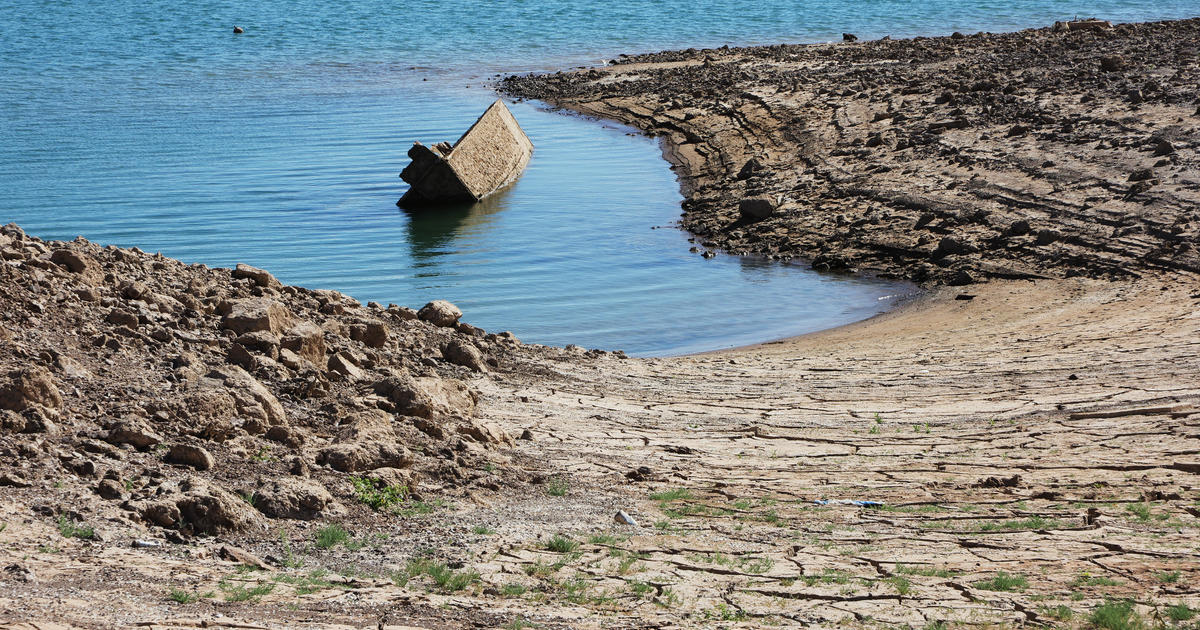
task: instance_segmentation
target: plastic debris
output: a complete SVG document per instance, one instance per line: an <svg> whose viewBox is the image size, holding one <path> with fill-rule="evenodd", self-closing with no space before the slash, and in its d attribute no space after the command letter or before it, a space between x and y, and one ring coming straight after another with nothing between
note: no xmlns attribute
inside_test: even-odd
<svg viewBox="0 0 1200 630"><path fill-rule="evenodd" d="M637 527L638 524L635 519L623 510L619 510L614 516L614 521L619 524L631 525Z"/></svg>
<svg viewBox="0 0 1200 630"><path fill-rule="evenodd" d="M835 499L821 499L813 501L815 505L853 505L863 507L879 507L884 505L883 502L867 500Z"/></svg>

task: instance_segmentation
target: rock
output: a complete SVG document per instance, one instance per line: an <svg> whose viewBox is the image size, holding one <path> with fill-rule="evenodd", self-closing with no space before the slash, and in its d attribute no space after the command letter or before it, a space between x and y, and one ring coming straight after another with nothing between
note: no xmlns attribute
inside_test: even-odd
<svg viewBox="0 0 1200 630"><path fill-rule="evenodd" d="M1156 157L1175 154L1176 149L1172 143L1165 139L1159 139L1156 144L1153 155Z"/></svg>
<svg viewBox="0 0 1200 630"><path fill-rule="evenodd" d="M935 259L944 257L950 255L959 255L977 252L978 248L972 244L961 241L953 237L948 236L941 239L936 249L932 252L931 257Z"/></svg>
<svg viewBox="0 0 1200 630"><path fill-rule="evenodd" d="M98 495L107 500L121 500L125 498L125 492L123 486L115 480L109 479L103 479L97 486L96 491Z"/></svg>
<svg viewBox="0 0 1200 630"><path fill-rule="evenodd" d="M277 359L280 345L280 340L278 336L269 332L259 331L240 335L235 341L246 349L260 353L272 359Z"/></svg>
<svg viewBox="0 0 1200 630"><path fill-rule="evenodd" d="M316 366L321 366L325 365L326 346L323 331L311 322L303 321L290 328L281 341L281 346Z"/></svg>
<svg viewBox="0 0 1200 630"><path fill-rule="evenodd" d="M294 478L284 478L275 480L256 490L255 508L269 517L305 520L309 520L320 517L334 502L332 495L322 485L309 480Z"/></svg>
<svg viewBox="0 0 1200 630"><path fill-rule="evenodd" d="M20 433L25 432L27 425L26 419L20 414L12 410L4 409L0 409L0 434L9 433Z"/></svg>
<svg viewBox="0 0 1200 630"><path fill-rule="evenodd" d="M211 469L214 465L214 458L207 450L199 446L180 444L176 444L171 447L164 459L168 463L187 466L202 471Z"/></svg>
<svg viewBox="0 0 1200 630"><path fill-rule="evenodd" d="M972 487L981 488L1010 488L1019 486L1021 478L1019 474L1015 474L1010 477L987 477L976 482Z"/></svg>
<svg viewBox="0 0 1200 630"><path fill-rule="evenodd" d="M242 565L256 568L260 570L270 570L270 568L264 561L254 554L241 548L230 545L223 545L217 553L219 558Z"/></svg>
<svg viewBox="0 0 1200 630"><path fill-rule="evenodd" d="M1135 171L1128 176L1128 181L1133 182L1144 181L1149 180L1154 178L1154 171L1149 168L1143 168Z"/></svg>
<svg viewBox="0 0 1200 630"><path fill-rule="evenodd" d="M453 327L462 316L462 312L454 305L448 301L440 300L436 300L428 303L419 310L417 314L419 319L429 322L437 326L446 327Z"/></svg>
<svg viewBox="0 0 1200 630"><path fill-rule="evenodd" d="M1043 229L1037 232L1036 240L1035 241L1037 245L1047 245L1060 240L1061 234L1055 230Z"/></svg>
<svg viewBox="0 0 1200 630"><path fill-rule="evenodd" d="M858 40L858 38L856 35L849 33L843 33L842 36L844 42L854 42Z"/></svg>
<svg viewBox="0 0 1200 630"><path fill-rule="evenodd" d="M1010 225L1006 232L1009 236L1022 236L1029 233L1031 231L1031 227L1028 221L1021 219L1023 220L1017 220L1010 224Z"/></svg>
<svg viewBox="0 0 1200 630"><path fill-rule="evenodd" d="M351 339L357 341L361 342L368 347L375 348L380 348L386 345L389 338L389 334L387 326L381 322L375 321L369 321L351 326Z"/></svg>
<svg viewBox="0 0 1200 630"><path fill-rule="evenodd" d="M476 422L469 422L459 425L458 430L459 433L470 437L479 443L490 446L513 446L515 443L511 437L499 427L493 424L475 421Z"/></svg>
<svg viewBox="0 0 1200 630"><path fill-rule="evenodd" d="M232 273L232 277L238 279L251 279L257 286L265 288L278 288L282 286L281 283L268 272L264 270L240 263L238 263Z"/></svg>
<svg viewBox="0 0 1200 630"><path fill-rule="evenodd" d="M110 428L105 440L112 444L128 444L139 450L148 448L162 442L163 438L148 427L144 421L135 417L128 417L118 421Z"/></svg>
<svg viewBox="0 0 1200 630"><path fill-rule="evenodd" d="M338 435L334 444L321 450L317 462L343 472L369 471L378 468L406 468L412 465L413 459L407 448L400 444L391 423L391 416L380 410L369 410L352 415L345 427Z"/></svg>
<svg viewBox="0 0 1200 630"><path fill-rule="evenodd" d="M328 368L332 371L342 375L351 380L360 380L364 378L365 374L363 370L357 366L347 354L343 353L337 353L329 358L328 363Z"/></svg>
<svg viewBox="0 0 1200 630"><path fill-rule="evenodd" d="M1100 59L1100 67L1103 72L1117 72L1122 70L1127 66L1124 58L1117 56L1105 56Z"/></svg>
<svg viewBox="0 0 1200 630"><path fill-rule="evenodd" d="M762 164L755 158L750 158L739 171L736 177L739 180L745 180L750 178L757 172L764 169Z"/></svg>
<svg viewBox="0 0 1200 630"><path fill-rule="evenodd" d="M122 309L114 308L107 315L105 321L118 326L123 326L131 330L135 330L139 324L139 318L133 313Z"/></svg>
<svg viewBox="0 0 1200 630"><path fill-rule="evenodd" d="M52 253L50 261L76 274L87 277L95 277L98 273L98 265L90 256L70 249L58 249Z"/></svg>
<svg viewBox="0 0 1200 630"><path fill-rule="evenodd" d="M526 441L530 441L534 440L534 435L530 429L524 429L518 439Z"/></svg>
<svg viewBox="0 0 1200 630"><path fill-rule="evenodd" d="M628 525L636 527L639 525L634 518L626 512L622 510L618 510L614 516L614 522L624 525Z"/></svg>
<svg viewBox="0 0 1200 630"><path fill-rule="evenodd" d="M956 31L951 34L951 39L959 40L961 39L965 39L966 36L962 33L962 32Z"/></svg>
<svg viewBox="0 0 1200 630"><path fill-rule="evenodd" d="M163 501L155 501L142 504L140 507L140 514L143 520L165 528L177 528L181 523L182 517L179 509L174 503Z"/></svg>
<svg viewBox="0 0 1200 630"><path fill-rule="evenodd" d="M242 531L258 523L257 512L243 499L221 488L196 478L186 480L180 487L185 495L176 501L182 522L198 534L218 534Z"/></svg>
<svg viewBox="0 0 1200 630"><path fill-rule="evenodd" d="M477 347L469 342L461 339L453 339L443 350L443 356L452 363L466 367L476 372L487 372L487 365L483 355Z"/></svg>
<svg viewBox="0 0 1200 630"><path fill-rule="evenodd" d="M7 382L0 386L0 408L15 411L22 411L31 407L38 406L53 410L61 409L63 402L61 396L50 372L42 367L37 365L9 372Z"/></svg>
<svg viewBox="0 0 1200 630"><path fill-rule="evenodd" d="M288 423L284 409L275 396L254 377L238 366L228 365L213 369L204 377L210 386L219 384L225 387L228 394L233 397L237 411L244 416L255 415L253 407L258 407L258 411L269 425L279 425Z"/></svg>
<svg viewBox="0 0 1200 630"><path fill-rule="evenodd" d="M946 282L950 286L963 286L975 283L975 278L967 270L959 270Z"/></svg>
<svg viewBox="0 0 1200 630"><path fill-rule="evenodd" d="M6 578L22 583L31 583L37 581L35 574L27 567L18 563L12 563L4 567L3 573Z"/></svg>
<svg viewBox="0 0 1200 630"><path fill-rule="evenodd" d="M294 318L284 305L268 298L246 298L223 304L224 315L221 326L239 334L255 332L269 332L278 334L294 325Z"/></svg>
<svg viewBox="0 0 1200 630"><path fill-rule="evenodd" d="M6 473L0 474L0 487L28 488L33 485L22 475L16 472L8 472Z"/></svg>
<svg viewBox="0 0 1200 630"><path fill-rule="evenodd" d="M753 197L740 200L738 208L741 216L744 220L757 221L769 218L775 211L775 202L769 198L765 197Z"/></svg>
<svg viewBox="0 0 1200 630"><path fill-rule="evenodd" d="M432 396L414 379L407 372L400 372L394 375L374 383L372 389L377 394L383 396L396 405L398 412L404 415L430 418L434 413Z"/></svg>

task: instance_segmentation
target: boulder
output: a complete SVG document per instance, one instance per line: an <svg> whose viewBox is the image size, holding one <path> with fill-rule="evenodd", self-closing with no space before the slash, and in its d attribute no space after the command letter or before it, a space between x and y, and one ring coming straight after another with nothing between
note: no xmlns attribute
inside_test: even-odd
<svg viewBox="0 0 1200 630"><path fill-rule="evenodd" d="M282 478L273 481L257 489L254 507L268 517L304 520L311 520L319 517L335 503L332 495L321 485L310 480L293 478Z"/></svg>
<svg viewBox="0 0 1200 630"><path fill-rule="evenodd" d="M364 371L356 365L352 359L345 353L337 353L330 357L328 361L328 368L332 371L342 375L351 380L361 380L365 375Z"/></svg>
<svg viewBox="0 0 1200 630"><path fill-rule="evenodd" d="M61 408L63 403L61 396L50 372L43 367L37 365L13 371L8 374L8 381L0 386L0 408L19 412L34 406L57 410Z"/></svg>
<svg viewBox="0 0 1200 630"><path fill-rule="evenodd" d="M369 321L351 326L350 331L351 340L360 341L365 345L372 348L379 348L385 346L389 338L389 332L387 327L384 323L377 321Z"/></svg>
<svg viewBox="0 0 1200 630"><path fill-rule="evenodd" d="M188 466L201 471L208 470L212 468L214 464L214 457L205 449L199 446L178 444L171 447L164 459L167 463Z"/></svg>
<svg viewBox="0 0 1200 630"><path fill-rule="evenodd" d="M941 239L938 246L931 254L931 258L942 258L949 255L959 255L973 253L978 251L977 247L970 243L959 240L948 236Z"/></svg>
<svg viewBox="0 0 1200 630"><path fill-rule="evenodd" d="M137 329L139 323L139 319L137 315L124 309L114 308L107 315L105 321L118 326L123 326L131 330Z"/></svg>
<svg viewBox="0 0 1200 630"><path fill-rule="evenodd" d="M50 261L88 280L96 280L100 274L99 267L95 260L86 254L69 249L58 249L52 253Z"/></svg>
<svg viewBox="0 0 1200 630"><path fill-rule="evenodd" d="M265 288L278 288L283 285L267 271L247 265L242 263L238 263L232 273L232 277L239 279L251 279L257 286Z"/></svg>
<svg viewBox="0 0 1200 630"><path fill-rule="evenodd" d="M738 209L742 218L749 221L759 221L768 218L774 214L776 207L775 201L767 197L753 197L740 200Z"/></svg>
<svg viewBox="0 0 1200 630"><path fill-rule="evenodd" d="M419 319L429 322L437 326L446 327L453 327L462 316L462 312L454 305L448 301L440 300L436 300L428 303L419 310L417 314Z"/></svg>
<svg viewBox="0 0 1200 630"><path fill-rule="evenodd" d="M469 437L475 441L490 446L512 446L516 443L505 431L498 426L490 423L478 422L467 422L459 425L458 432Z"/></svg>
<svg viewBox="0 0 1200 630"><path fill-rule="evenodd" d="M294 318L284 305L268 298L245 298L222 304L223 317L222 326L239 334L258 332L267 332L279 334L291 327L294 323Z"/></svg>
<svg viewBox="0 0 1200 630"><path fill-rule="evenodd" d="M300 357L307 360L316 366L325 366L326 345L324 341L324 334L321 328L310 322L302 321L291 327L281 341L282 348L288 349Z"/></svg>
<svg viewBox="0 0 1200 630"><path fill-rule="evenodd" d="M175 503L178 509L182 523L198 534L219 534L243 531L257 524L259 520L257 513L247 501L221 488L197 478L192 478L183 482L180 487L184 494Z"/></svg>
<svg viewBox="0 0 1200 630"><path fill-rule="evenodd" d="M146 423L139 418L130 416L117 421L110 428L105 440L112 444L128 444L139 450L155 446L163 441L162 436L150 429Z"/></svg>
<svg viewBox="0 0 1200 630"><path fill-rule="evenodd" d="M405 372L398 372L394 375L374 383L372 388L375 393L386 398L396 405L398 412L404 415L430 418L434 413L432 397L418 382Z"/></svg>
<svg viewBox="0 0 1200 630"><path fill-rule="evenodd" d="M262 415L268 425L278 425L288 423L284 409L275 396L255 378L243 369L234 365L226 365L211 370L204 378L208 386L221 385L234 400L237 412L244 416ZM259 407L261 411L255 413L254 407Z"/></svg>
<svg viewBox="0 0 1200 630"><path fill-rule="evenodd" d="M476 372L487 372L487 364L481 351L474 345L468 341L461 339L453 339L443 350L443 356L452 363L466 367Z"/></svg>
<svg viewBox="0 0 1200 630"><path fill-rule="evenodd" d="M411 466L414 460L410 452L401 444L392 426L391 416L380 410L369 410L351 416L333 444L321 450L318 456L318 462L343 472L367 471L382 467L405 468Z"/></svg>

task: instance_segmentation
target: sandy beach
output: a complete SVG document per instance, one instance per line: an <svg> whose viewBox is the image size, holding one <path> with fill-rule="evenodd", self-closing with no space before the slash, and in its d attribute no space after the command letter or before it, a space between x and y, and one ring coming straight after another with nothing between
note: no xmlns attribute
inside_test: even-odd
<svg viewBox="0 0 1200 630"><path fill-rule="evenodd" d="M9 226L3 234L0 421L0 627L295 628L1194 627L1200 602L1200 316L1199 19L1175 22L833 44L667 52L619 59L606 67L504 79L503 93L631 125L660 138L685 194L681 226L696 235L697 255L749 253L809 262L817 269L906 278L924 287L922 296L873 319L805 336L704 355L643 360L583 349L533 346L464 324L443 307L363 306L340 294L285 287L263 270L215 270L86 242L43 242ZM635 524L613 522L619 509Z"/></svg>

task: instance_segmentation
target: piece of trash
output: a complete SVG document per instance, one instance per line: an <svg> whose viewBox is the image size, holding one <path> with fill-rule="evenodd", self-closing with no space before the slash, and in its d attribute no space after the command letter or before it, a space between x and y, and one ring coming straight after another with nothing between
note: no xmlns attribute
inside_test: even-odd
<svg viewBox="0 0 1200 630"><path fill-rule="evenodd" d="M629 514L622 510L619 510L614 516L614 521L619 524L631 525L637 527L638 523Z"/></svg>
<svg viewBox="0 0 1200 630"><path fill-rule="evenodd" d="M440 204L477 202L515 180L522 172L531 158L533 145L502 101L497 99L453 145L443 142L427 147L416 141L407 154L413 161L401 172L400 176L411 187L396 204L402 208L411 209Z"/></svg>
<svg viewBox="0 0 1200 630"><path fill-rule="evenodd" d="M162 546L162 542L147 540L137 539L133 541L132 546L135 548L156 548Z"/></svg>
<svg viewBox="0 0 1200 630"><path fill-rule="evenodd" d="M835 499L821 499L813 501L815 505L853 505L863 507L879 507L884 505L884 502L865 500Z"/></svg>

